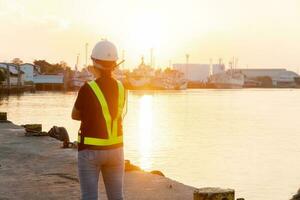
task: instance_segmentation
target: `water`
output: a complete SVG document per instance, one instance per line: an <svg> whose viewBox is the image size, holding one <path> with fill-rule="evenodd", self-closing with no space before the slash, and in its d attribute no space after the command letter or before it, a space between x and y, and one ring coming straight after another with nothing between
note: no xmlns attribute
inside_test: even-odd
<svg viewBox="0 0 300 200"><path fill-rule="evenodd" d="M197 187L216 186L236 189L236 197L243 197L248 200L263 200L267 199L278 200L289 199L297 190L300 186L300 144L299 116L300 112L300 90L292 89L245 89L241 90L192 90L172 92L130 92L127 116L125 120L125 157L146 170L160 169L165 175L183 183ZM43 129L47 131L54 125L63 126L67 128L72 140L76 139L79 122L70 119L72 107L76 97L76 93L39 92L34 94L27 94L20 96L11 96L0 101L0 110L8 113L8 118L18 124L33 123L43 123Z"/></svg>

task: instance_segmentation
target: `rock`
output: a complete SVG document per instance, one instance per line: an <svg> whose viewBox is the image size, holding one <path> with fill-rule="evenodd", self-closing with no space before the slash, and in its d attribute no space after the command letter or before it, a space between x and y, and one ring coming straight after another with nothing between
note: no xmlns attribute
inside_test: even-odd
<svg viewBox="0 0 300 200"><path fill-rule="evenodd" d="M298 189L298 193L293 196L291 200L300 200L300 193Z"/></svg>
<svg viewBox="0 0 300 200"><path fill-rule="evenodd" d="M135 165L131 164L129 160L125 160L125 171L141 171L141 168Z"/></svg>
<svg viewBox="0 0 300 200"><path fill-rule="evenodd" d="M38 132L26 131L25 134L25 136L48 136L50 135L46 132Z"/></svg>
<svg viewBox="0 0 300 200"><path fill-rule="evenodd" d="M5 112L0 112L0 121L7 121L7 113Z"/></svg>
<svg viewBox="0 0 300 200"><path fill-rule="evenodd" d="M70 140L69 141L69 136L67 131L64 127L60 127L54 126L48 131L49 136L57 139L61 141L63 141L63 148L69 148Z"/></svg>
<svg viewBox="0 0 300 200"><path fill-rule="evenodd" d="M234 190L230 189L212 188L201 188L194 191L194 200L230 200L234 200Z"/></svg>
<svg viewBox="0 0 300 200"><path fill-rule="evenodd" d="M42 132L42 124L27 124L23 125L20 125L25 128L26 132Z"/></svg>
<svg viewBox="0 0 300 200"><path fill-rule="evenodd" d="M165 177L165 176L161 171L157 170L154 170L149 173L154 174Z"/></svg>

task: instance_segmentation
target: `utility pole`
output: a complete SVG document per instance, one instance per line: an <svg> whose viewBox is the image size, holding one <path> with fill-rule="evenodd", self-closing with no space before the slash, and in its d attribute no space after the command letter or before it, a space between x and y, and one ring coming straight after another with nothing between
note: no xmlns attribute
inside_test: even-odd
<svg viewBox="0 0 300 200"><path fill-rule="evenodd" d="M188 66L189 63L189 59L190 55L188 54L186 54L186 76L188 81L189 75L188 77L189 73Z"/></svg>
<svg viewBox="0 0 300 200"><path fill-rule="evenodd" d="M76 73L78 70L79 58L80 54L78 52L77 56L75 68Z"/></svg>
<svg viewBox="0 0 300 200"><path fill-rule="evenodd" d="M213 72L213 68L212 63L213 61L211 57L209 60L210 65L209 63L209 75L210 77L213 73L211 72Z"/></svg>
<svg viewBox="0 0 300 200"><path fill-rule="evenodd" d="M85 67L89 66L87 64L88 60L87 62L88 59L88 55L87 57L88 51L88 43L86 43L85 46L85 55L86 53L85 58Z"/></svg>
<svg viewBox="0 0 300 200"><path fill-rule="evenodd" d="M153 65L153 48L151 48L150 51L150 66L152 69Z"/></svg>
<svg viewBox="0 0 300 200"><path fill-rule="evenodd" d="M10 85L11 87L10 82L10 71L9 66L10 65L6 64L6 67L7 71L6 69L7 73L7 86L9 92L10 90Z"/></svg>
<svg viewBox="0 0 300 200"><path fill-rule="evenodd" d="M19 92L21 85L21 73L20 66L18 63L17 66L18 75L17 84L17 91Z"/></svg>

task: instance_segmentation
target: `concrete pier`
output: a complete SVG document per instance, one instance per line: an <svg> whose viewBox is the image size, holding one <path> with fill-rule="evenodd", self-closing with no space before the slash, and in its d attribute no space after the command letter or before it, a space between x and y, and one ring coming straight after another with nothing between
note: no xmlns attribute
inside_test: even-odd
<svg viewBox="0 0 300 200"><path fill-rule="evenodd" d="M34 200L45 199L79 199L80 195L79 184L77 174L77 149L62 149L62 143L50 137L28 137L24 136L25 128L9 123L0 123L0 199L29 199ZM132 200L163 200L192 200L195 188L180 183L165 177L141 171L129 171L125 173L125 186L124 191L125 195L125 199ZM102 179L101 178L100 189L100 199L107 200Z"/></svg>

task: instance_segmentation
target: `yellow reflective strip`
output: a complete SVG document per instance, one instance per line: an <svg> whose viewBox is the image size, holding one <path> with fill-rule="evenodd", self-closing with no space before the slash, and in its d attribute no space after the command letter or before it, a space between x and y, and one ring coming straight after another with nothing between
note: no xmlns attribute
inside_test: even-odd
<svg viewBox="0 0 300 200"><path fill-rule="evenodd" d="M95 81L91 81L87 83L90 85L88 86L90 86L97 97L99 102L100 102L102 110L103 115L105 119L107 128L107 132L110 137L111 133L111 117L107 103L103 94L101 90L98 86L96 82Z"/></svg>
<svg viewBox="0 0 300 200"><path fill-rule="evenodd" d="M113 126L112 133L112 137L117 137L118 135L118 118L117 118L113 120Z"/></svg>
<svg viewBox="0 0 300 200"><path fill-rule="evenodd" d="M119 81L117 81L118 85L118 96L119 94L118 103L118 112L117 117L118 119L121 115L124 107L125 100L124 96L125 98L125 91L123 86L121 82Z"/></svg>
<svg viewBox="0 0 300 200"><path fill-rule="evenodd" d="M78 134L78 137L77 142L80 143L81 139L81 138Z"/></svg>
<svg viewBox="0 0 300 200"><path fill-rule="evenodd" d="M103 146L113 145L115 144L122 143L123 141L123 137L121 136L117 137L113 137L109 139L92 138L90 137L84 137L84 144L88 145Z"/></svg>
<svg viewBox="0 0 300 200"><path fill-rule="evenodd" d="M124 88L121 82L117 80L118 88L118 111L116 116L114 120L113 119L112 135L113 137L117 137L118 133L118 121L122 114L123 109L124 105L124 95L125 93Z"/></svg>

